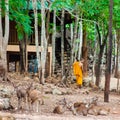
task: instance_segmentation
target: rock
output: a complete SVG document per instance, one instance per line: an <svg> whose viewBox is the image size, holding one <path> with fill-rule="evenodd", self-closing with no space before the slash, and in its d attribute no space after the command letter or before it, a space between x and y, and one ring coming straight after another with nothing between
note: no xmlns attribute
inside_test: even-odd
<svg viewBox="0 0 120 120"><path fill-rule="evenodd" d="M0 97L7 98L11 98L13 91L13 90L5 88L0 88Z"/></svg>
<svg viewBox="0 0 120 120"><path fill-rule="evenodd" d="M56 88L54 90L53 88L52 94L55 95L55 94L58 95L62 95L62 92Z"/></svg>
<svg viewBox="0 0 120 120"><path fill-rule="evenodd" d="M15 120L15 117L11 116L13 115L9 115L7 116L0 116L0 120Z"/></svg>
<svg viewBox="0 0 120 120"><path fill-rule="evenodd" d="M91 80L91 78L87 77L86 76L83 80L83 86L88 87Z"/></svg>
<svg viewBox="0 0 120 120"><path fill-rule="evenodd" d="M0 110L4 110L2 109L6 110L12 108L11 104L10 103L10 99L8 98L0 98Z"/></svg>
<svg viewBox="0 0 120 120"><path fill-rule="evenodd" d="M63 114L64 112L64 111L63 107L59 105L60 106L57 106L54 108L53 113L59 114Z"/></svg>

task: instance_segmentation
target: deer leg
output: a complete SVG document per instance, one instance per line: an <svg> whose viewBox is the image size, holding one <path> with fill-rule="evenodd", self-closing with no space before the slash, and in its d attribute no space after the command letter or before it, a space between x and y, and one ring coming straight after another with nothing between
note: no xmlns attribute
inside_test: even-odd
<svg viewBox="0 0 120 120"><path fill-rule="evenodd" d="M34 103L32 101L31 106L33 112L34 110Z"/></svg>
<svg viewBox="0 0 120 120"><path fill-rule="evenodd" d="M29 110L31 110L31 101L27 102L29 103Z"/></svg>
<svg viewBox="0 0 120 120"><path fill-rule="evenodd" d="M28 111L29 107L28 102L28 97L26 96L25 98L26 108Z"/></svg>
<svg viewBox="0 0 120 120"><path fill-rule="evenodd" d="M24 104L22 106L23 101L24 102L24 98L21 98L20 105L21 103L21 109L25 109L23 108L24 106Z"/></svg>
<svg viewBox="0 0 120 120"><path fill-rule="evenodd" d="M39 102L38 109L41 114L41 108L40 107L42 106L39 106L45 104L44 103L44 102L43 100L41 105L41 101L39 99Z"/></svg>
<svg viewBox="0 0 120 120"><path fill-rule="evenodd" d="M22 99L18 98L18 111L21 107L21 100Z"/></svg>
<svg viewBox="0 0 120 120"><path fill-rule="evenodd" d="M36 112L39 112L39 101L36 101Z"/></svg>

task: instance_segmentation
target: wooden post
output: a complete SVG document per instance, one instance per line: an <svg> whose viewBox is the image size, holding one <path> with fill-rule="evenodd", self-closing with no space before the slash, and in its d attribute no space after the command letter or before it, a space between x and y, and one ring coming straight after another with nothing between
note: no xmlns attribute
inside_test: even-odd
<svg viewBox="0 0 120 120"><path fill-rule="evenodd" d="M16 61L15 64L15 69L18 74L19 71L19 61Z"/></svg>
<svg viewBox="0 0 120 120"><path fill-rule="evenodd" d="M52 74L52 68L51 70L52 64L52 49L50 52L50 67L49 74L50 78Z"/></svg>
<svg viewBox="0 0 120 120"><path fill-rule="evenodd" d="M7 70L9 73L9 53L7 53Z"/></svg>

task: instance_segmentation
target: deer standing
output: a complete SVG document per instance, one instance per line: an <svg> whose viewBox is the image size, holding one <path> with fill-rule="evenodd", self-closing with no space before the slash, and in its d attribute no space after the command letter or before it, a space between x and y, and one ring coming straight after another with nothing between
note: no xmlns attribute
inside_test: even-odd
<svg viewBox="0 0 120 120"><path fill-rule="evenodd" d="M29 109L33 110L34 112L33 107L34 109L34 105L36 105L35 108L36 106L36 110L34 111L39 112L40 104L44 104L44 102L42 92L38 91L40 90L34 89L29 89L27 92L28 97Z"/></svg>
<svg viewBox="0 0 120 120"><path fill-rule="evenodd" d="M11 82L14 88L14 89L16 92L17 97L18 101L18 108L17 106L18 110L22 108L22 102L25 102L26 106L27 110L28 108L28 98L27 93L28 89L32 88L31 87L31 83L30 86L27 88L25 88L25 87L21 85L15 86L16 85L12 82Z"/></svg>

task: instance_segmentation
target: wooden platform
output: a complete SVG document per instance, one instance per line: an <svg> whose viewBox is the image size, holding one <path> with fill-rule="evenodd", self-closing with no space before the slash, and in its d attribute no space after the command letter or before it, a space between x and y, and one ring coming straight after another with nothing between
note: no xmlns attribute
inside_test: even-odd
<svg viewBox="0 0 120 120"><path fill-rule="evenodd" d="M8 45L7 48L7 52L14 53L15 52L19 52L20 51L19 46L20 45ZM51 70L52 66L52 47L50 46L48 47L49 59L49 75L51 75L52 69ZM34 45L27 45L27 52L30 53L36 53L36 46ZM41 51L41 46L39 46L39 50Z"/></svg>

